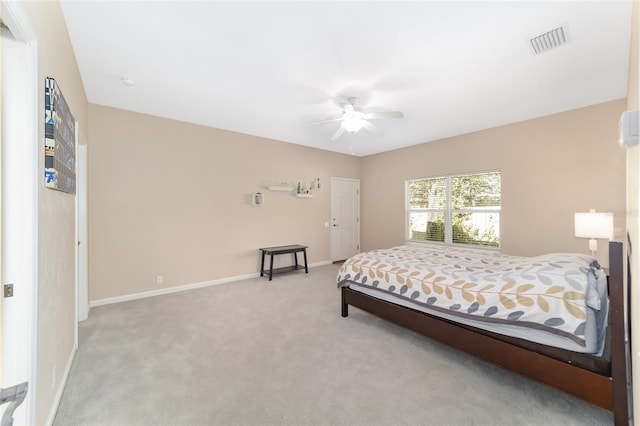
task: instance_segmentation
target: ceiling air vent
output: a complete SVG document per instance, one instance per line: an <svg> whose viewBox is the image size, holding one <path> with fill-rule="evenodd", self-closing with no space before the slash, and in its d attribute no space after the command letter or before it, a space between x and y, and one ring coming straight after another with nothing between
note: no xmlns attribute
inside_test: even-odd
<svg viewBox="0 0 640 426"><path fill-rule="evenodd" d="M568 40L568 31L564 25L544 33L530 39L530 44L535 55L539 54L559 46L566 44Z"/></svg>

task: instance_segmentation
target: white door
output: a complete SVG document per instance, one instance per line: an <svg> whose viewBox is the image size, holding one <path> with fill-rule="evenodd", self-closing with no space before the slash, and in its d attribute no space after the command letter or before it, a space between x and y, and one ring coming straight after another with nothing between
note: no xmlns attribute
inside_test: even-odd
<svg viewBox="0 0 640 426"><path fill-rule="evenodd" d="M0 257L2 290L8 285L13 285L13 296L7 297L0 291L1 314L0 387L8 388L27 381L31 388L25 400L14 413L14 425L32 423L34 378L36 284L37 262L37 200L38 168L36 124L37 95L36 50L34 33L31 29L19 2L11 2L2 0L0 4L2 22L6 25L0 37L0 105L1 189L0 196L1 234ZM0 406L0 414L5 412L7 405Z"/></svg>
<svg viewBox="0 0 640 426"><path fill-rule="evenodd" d="M337 178L331 177L331 261L344 260L358 253L360 249L360 205L359 180L342 178Z"/></svg>

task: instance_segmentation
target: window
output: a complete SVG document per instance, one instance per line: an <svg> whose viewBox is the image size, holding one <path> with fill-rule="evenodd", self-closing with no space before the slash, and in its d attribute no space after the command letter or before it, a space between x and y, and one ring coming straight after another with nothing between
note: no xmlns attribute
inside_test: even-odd
<svg viewBox="0 0 640 426"><path fill-rule="evenodd" d="M408 240L413 241L424 241L499 248L499 228L501 204L501 173L496 171L472 174L456 175L407 181L406 191L408 223Z"/></svg>

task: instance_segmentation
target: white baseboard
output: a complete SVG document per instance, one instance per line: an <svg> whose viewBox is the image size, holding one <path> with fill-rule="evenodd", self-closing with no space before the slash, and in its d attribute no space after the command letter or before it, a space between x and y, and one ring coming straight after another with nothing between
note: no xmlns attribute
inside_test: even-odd
<svg viewBox="0 0 640 426"><path fill-rule="evenodd" d="M135 300L150 297L169 294L177 292L195 289L220 284L248 279L258 277L260 273L253 273L244 275L219 279L184 285L171 287L119 296L91 301L90 302L90 307L93 307Z"/></svg>
<svg viewBox="0 0 640 426"><path fill-rule="evenodd" d="M62 398L74 359L76 354L77 349L74 343L73 349L70 355L64 370L64 372L58 384L58 388L54 399L46 422L46 426L51 426L54 422L57 411Z"/></svg>
<svg viewBox="0 0 640 426"><path fill-rule="evenodd" d="M142 292L102 299L90 301L89 308L105 305L135 300L144 298L151 297L200 288L221 284L249 279L259 277L260 273L251 273L253 274L248 274L224 278L196 283L183 285ZM330 264L333 262L329 261L322 261L307 265L310 268Z"/></svg>

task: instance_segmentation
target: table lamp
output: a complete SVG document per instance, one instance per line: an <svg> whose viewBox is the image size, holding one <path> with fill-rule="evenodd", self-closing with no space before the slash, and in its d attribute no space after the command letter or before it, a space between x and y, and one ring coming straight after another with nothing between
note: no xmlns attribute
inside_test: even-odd
<svg viewBox="0 0 640 426"><path fill-rule="evenodd" d="M589 238L589 249L593 257L595 258L597 247L597 239L613 239L613 213L609 212L597 212L597 214L593 208L587 213L575 213L575 236L582 238Z"/></svg>

